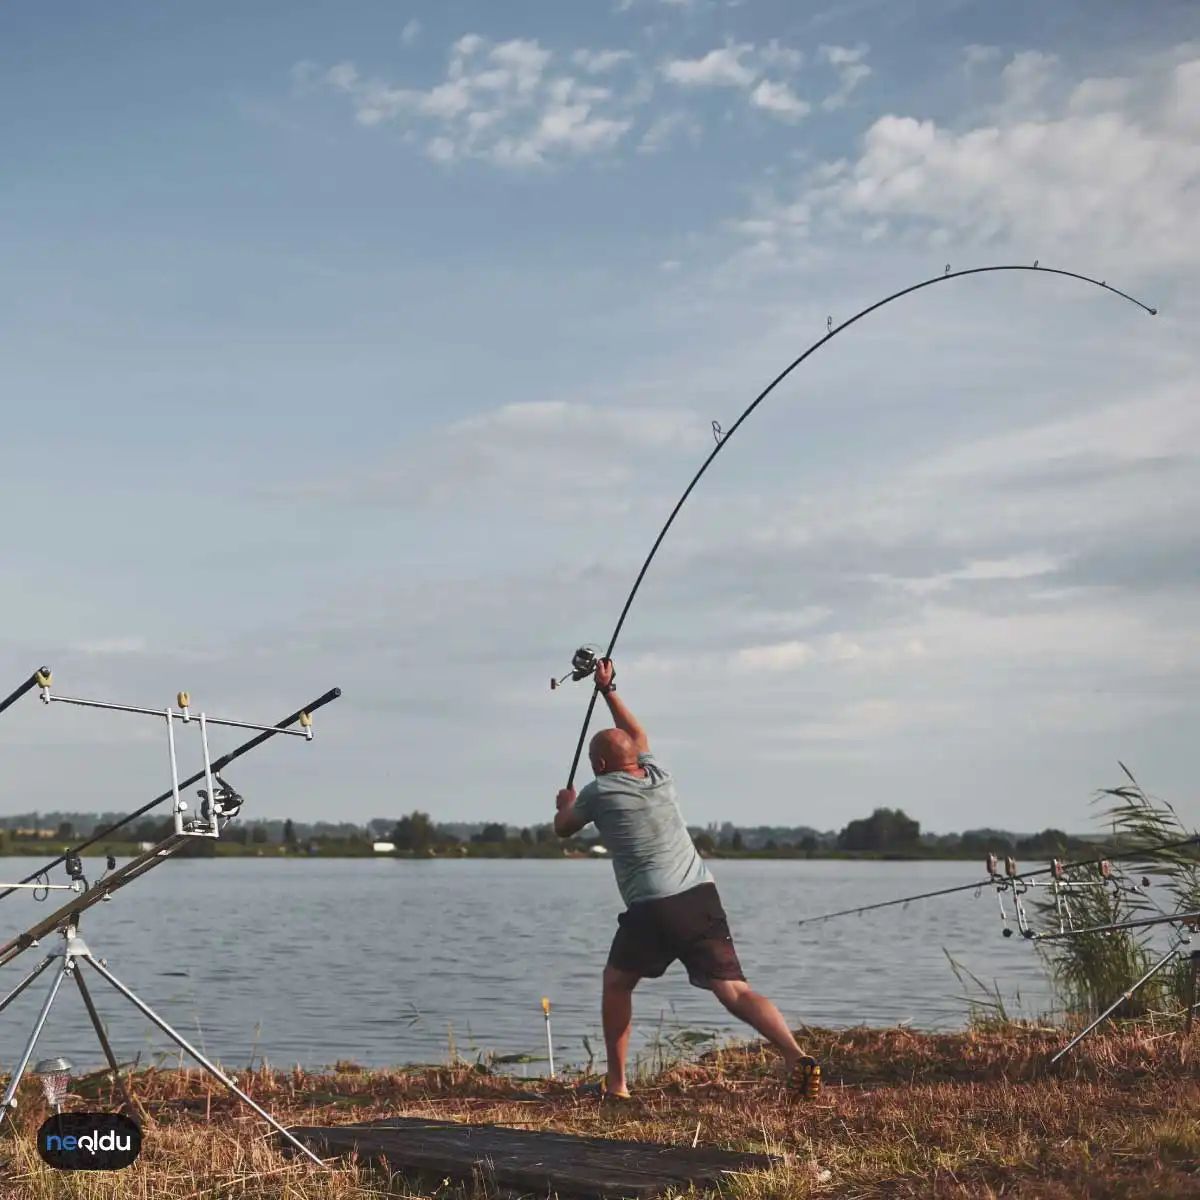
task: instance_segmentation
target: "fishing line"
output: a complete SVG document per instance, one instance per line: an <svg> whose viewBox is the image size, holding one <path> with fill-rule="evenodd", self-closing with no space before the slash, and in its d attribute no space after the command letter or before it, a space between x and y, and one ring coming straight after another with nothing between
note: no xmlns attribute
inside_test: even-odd
<svg viewBox="0 0 1200 1200"><path fill-rule="evenodd" d="M948 263L943 274L906 287L861 310L835 327L831 316L827 318L827 332L789 365L761 392L726 432L715 420L712 425L715 446L688 485L657 537L635 580L603 657L610 658L627 616L645 575L669 529L701 477L740 426L773 390L810 356L836 336L876 310L924 288L973 275L1010 271L1030 271L1045 276L1053 275L1076 280L1109 292L1135 305L1151 316L1157 315L1158 310L1100 280L1062 269L1041 267L1036 259L1032 265L997 265L952 271ZM567 787L572 788L599 691L593 687L569 773ZM577 671L572 678L580 679Z"/></svg>

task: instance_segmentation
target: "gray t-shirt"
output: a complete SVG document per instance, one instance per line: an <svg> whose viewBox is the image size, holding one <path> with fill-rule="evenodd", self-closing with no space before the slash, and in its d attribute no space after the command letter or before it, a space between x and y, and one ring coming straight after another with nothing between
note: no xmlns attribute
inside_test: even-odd
<svg viewBox="0 0 1200 1200"><path fill-rule="evenodd" d="M648 752L638 757L638 764L648 772L644 778L624 773L603 774L580 790L573 807L579 815L595 825L612 859L617 885L626 906L680 893L713 879L697 851L677 801L673 779Z"/></svg>

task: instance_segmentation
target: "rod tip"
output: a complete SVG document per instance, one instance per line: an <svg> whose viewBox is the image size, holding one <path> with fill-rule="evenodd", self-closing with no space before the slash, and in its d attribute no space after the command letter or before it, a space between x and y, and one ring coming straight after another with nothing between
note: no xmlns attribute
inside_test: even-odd
<svg viewBox="0 0 1200 1200"><path fill-rule="evenodd" d="M1158 309L1155 307L1149 307L1148 310L1149 315L1154 316L1158 315Z"/></svg>

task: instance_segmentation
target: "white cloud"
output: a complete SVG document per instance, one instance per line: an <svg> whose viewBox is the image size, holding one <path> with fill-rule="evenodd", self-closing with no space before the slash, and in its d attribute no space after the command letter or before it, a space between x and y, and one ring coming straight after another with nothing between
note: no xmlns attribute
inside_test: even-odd
<svg viewBox="0 0 1200 1200"><path fill-rule="evenodd" d="M955 583L1000 580L1025 580L1052 573L1063 565L1063 559L1054 556L1033 552L1005 559L973 561L963 568L930 576L910 578L885 577L885 581L898 583L905 591L918 596L949 590Z"/></svg>
<svg viewBox="0 0 1200 1200"><path fill-rule="evenodd" d="M661 115L652 121L639 141L638 148L639 153L653 153L663 150L678 137L687 137L694 143L698 142L702 136L702 127L698 121L685 112L678 111Z"/></svg>
<svg viewBox="0 0 1200 1200"><path fill-rule="evenodd" d="M641 456L696 452L711 443L710 424L687 410L658 408L601 408L584 404L550 401L513 404L448 425L375 467L316 485L317 491L329 497L369 504L490 507L499 502L564 514L582 505L622 511L635 502ZM606 463L602 473L579 468L579 447L593 443L605 445Z"/></svg>
<svg viewBox="0 0 1200 1200"><path fill-rule="evenodd" d="M421 31L421 23L415 19L411 19L404 25L401 35L402 43L407 46L414 45Z"/></svg>
<svg viewBox="0 0 1200 1200"><path fill-rule="evenodd" d="M607 73L632 60L632 53L627 50L608 50L594 51L582 49L575 51L572 55L571 61L586 72L592 74Z"/></svg>
<svg viewBox="0 0 1200 1200"><path fill-rule="evenodd" d="M814 657L814 652L811 646L804 642L796 641L779 643L745 648L737 652L736 660L739 666L752 671L771 671L788 670L810 663Z"/></svg>
<svg viewBox="0 0 1200 1200"><path fill-rule="evenodd" d="M101 638L84 641L70 647L71 651L87 656L123 656L143 654L147 652L147 644L144 638L137 636Z"/></svg>
<svg viewBox="0 0 1200 1200"><path fill-rule="evenodd" d="M1001 74L1001 83L1004 93L1004 106L1010 114L1034 117L1042 114L1041 105L1048 91L1059 76L1060 60L1055 56L1036 51L1027 51L1015 55L1004 67Z"/></svg>
<svg viewBox="0 0 1200 1200"><path fill-rule="evenodd" d="M515 39L493 44L477 34L465 34L452 45L445 78L428 89L396 88L382 81L364 79L353 63L341 63L324 73L327 86L352 98L357 122L370 127L401 118L407 123L432 122L436 127L425 141L427 155L442 164L469 157L483 158L499 166L518 168L543 164L555 157L592 155L615 146L634 125L630 110L646 98L639 93L618 97L611 89L587 86L569 74L550 74L553 53L533 40ZM574 64L590 76L610 72L629 57L625 51L582 51L571 56Z"/></svg>
<svg viewBox="0 0 1200 1200"><path fill-rule="evenodd" d="M830 45L820 45L819 52L821 58L836 70L839 77L839 87L822 101L822 108L828 112L842 108L858 85L873 73L864 60L870 48L862 44L852 48Z"/></svg>
<svg viewBox="0 0 1200 1200"><path fill-rule="evenodd" d="M964 48L963 55L964 68L969 74L975 68L983 65L1000 57L1001 53L999 48L991 45L969 44Z"/></svg>
<svg viewBox="0 0 1200 1200"><path fill-rule="evenodd" d="M795 120L805 115L811 110L811 106L800 98L785 84L762 80L752 92L751 101L755 106L786 119Z"/></svg>
<svg viewBox="0 0 1200 1200"><path fill-rule="evenodd" d="M772 68L789 72L793 72L797 70L803 65L804 57L801 51L783 45L777 39L773 39L758 52L758 56L765 65Z"/></svg>
<svg viewBox="0 0 1200 1200"><path fill-rule="evenodd" d="M485 47L487 43L482 36L475 34L466 34L459 38L452 46L452 54L455 59L462 59L473 56Z"/></svg>
<svg viewBox="0 0 1200 1200"><path fill-rule="evenodd" d="M711 51L697 59L675 59L663 64L662 73L670 81L682 87L748 87L758 76L757 71L745 65L741 60L754 49L750 43L728 45Z"/></svg>
<svg viewBox="0 0 1200 1200"><path fill-rule="evenodd" d="M897 704L884 698L856 702L838 707L833 720L800 722L791 732L800 741L830 742L876 740L880 734L898 729L903 723L903 713Z"/></svg>
<svg viewBox="0 0 1200 1200"><path fill-rule="evenodd" d="M834 230L878 226L881 220L944 245L1020 244L1031 249L1052 248L1059 260L1082 248L1113 267L1132 262L1148 267L1200 262L1200 58L1157 63L1140 78L1066 80L1048 55L1019 55L1003 68L1004 98L983 123L959 130L919 116L891 113L876 120L865 133L857 161L825 164L823 176L810 175L798 199L818 216L790 232L804 238L823 224ZM760 204L757 219L774 221L786 229L784 202Z"/></svg>

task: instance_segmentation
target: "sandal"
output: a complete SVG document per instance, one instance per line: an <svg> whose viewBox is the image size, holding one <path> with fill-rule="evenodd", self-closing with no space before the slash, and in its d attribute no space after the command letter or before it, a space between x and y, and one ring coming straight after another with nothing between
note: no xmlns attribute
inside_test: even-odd
<svg viewBox="0 0 1200 1200"><path fill-rule="evenodd" d="M788 1090L796 1093L806 1100L814 1099L819 1095L821 1087L821 1069L816 1060L808 1056L804 1056L796 1062L792 1069L787 1082Z"/></svg>

